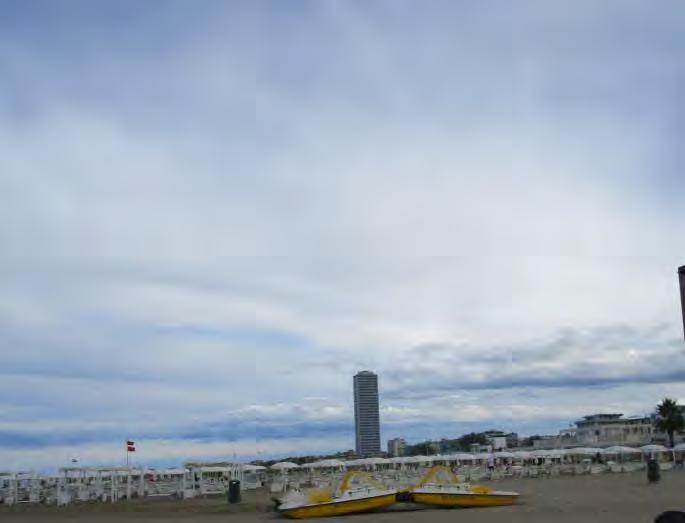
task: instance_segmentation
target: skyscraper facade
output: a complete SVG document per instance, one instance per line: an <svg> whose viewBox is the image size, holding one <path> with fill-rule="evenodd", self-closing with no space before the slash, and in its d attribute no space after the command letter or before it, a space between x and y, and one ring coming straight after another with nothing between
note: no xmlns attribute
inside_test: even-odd
<svg viewBox="0 0 685 523"><path fill-rule="evenodd" d="M379 408L378 381L377 375L369 370L359 372L353 377L354 389L355 423L356 435L356 453L360 456L374 456L379 454L381 450Z"/></svg>

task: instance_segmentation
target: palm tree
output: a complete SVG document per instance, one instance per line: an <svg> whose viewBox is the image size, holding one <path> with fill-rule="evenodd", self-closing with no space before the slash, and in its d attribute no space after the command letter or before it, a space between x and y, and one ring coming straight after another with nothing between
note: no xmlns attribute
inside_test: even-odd
<svg viewBox="0 0 685 523"><path fill-rule="evenodd" d="M679 432L685 430L685 420L681 408L677 403L677 401L666 397L657 407L655 427L660 431L668 434L671 449L674 445L674 436L675 432Z"/></svg>

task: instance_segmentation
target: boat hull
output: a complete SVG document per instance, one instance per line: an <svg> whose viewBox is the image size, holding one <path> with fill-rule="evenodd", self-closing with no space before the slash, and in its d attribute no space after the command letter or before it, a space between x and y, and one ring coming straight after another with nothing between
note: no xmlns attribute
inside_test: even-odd
<svg viewBox="0 0 685 523"><path fill-rule="evenodd" d="M461 507L465 508L474 507L489 507L514 505L517 501L519 496L518 494L490 494L468 493L413 493L412 498L415 503L445 507Z"/></svg>
<svg viewBox="0 0 685 523"><path fill-rule="evenodd" d="M279 510L283 516L294 519L319 518L367 512L388 506L394 503L396 498L395 493L359 499L344 500Z"/></svg>

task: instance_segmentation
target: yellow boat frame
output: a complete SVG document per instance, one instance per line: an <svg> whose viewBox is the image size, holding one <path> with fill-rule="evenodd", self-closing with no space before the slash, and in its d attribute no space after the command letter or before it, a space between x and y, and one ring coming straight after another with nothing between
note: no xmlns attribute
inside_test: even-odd
<svg viewBox="0 0 685 523"><path fill-rule="evenodd" d="M444 466L436 466L431 468L421 481L411 492L412 501L416 503L445 507L489 507L514 505L520 494L512 492L498 492L486 486L474 485L467 491L461 492L417 492L416 490L429 484L448 485L455 485L460 482L456 475L448 468ZM447 477L440 477L441 474Z"/></svg>
<svg viewBox="0 0 685 523"><path fill-rule="evenodd" d="M442 484L455 484L460 483L459 479L450 468L442 465L436 465L431 468L416 486L418 488L430 483L435 484L435 483ZM442 473L447 476L447 480L446 480L438 476Z"/></svg>
<svg viewBox="0 0 685 523"><path fill-rule="evenodd" d="M369 497L356 499L336 499L329 495L329 500L318 502L314 501L310 504L278 511L287 518L298 519L314 518L335 516L372 511L393 504L396 500L396 492L391 492ZM350 491L350 486L353 479L362 478L371 485L382 490L390 490L363 471L348 471L344 477L339 488L341 496Z"/></svg>

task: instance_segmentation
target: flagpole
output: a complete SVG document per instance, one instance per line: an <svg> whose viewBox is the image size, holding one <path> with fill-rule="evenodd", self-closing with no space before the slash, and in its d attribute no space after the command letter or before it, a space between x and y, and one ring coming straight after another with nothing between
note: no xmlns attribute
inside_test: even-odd
<svg viewBox="0 0 685 523"><path fill-rule="evenodd" d="M126 466L129 467L130 463L130 454L131 452L135 452L135 442L133 441L128 438L125 442L126 448Z"/></svg>

